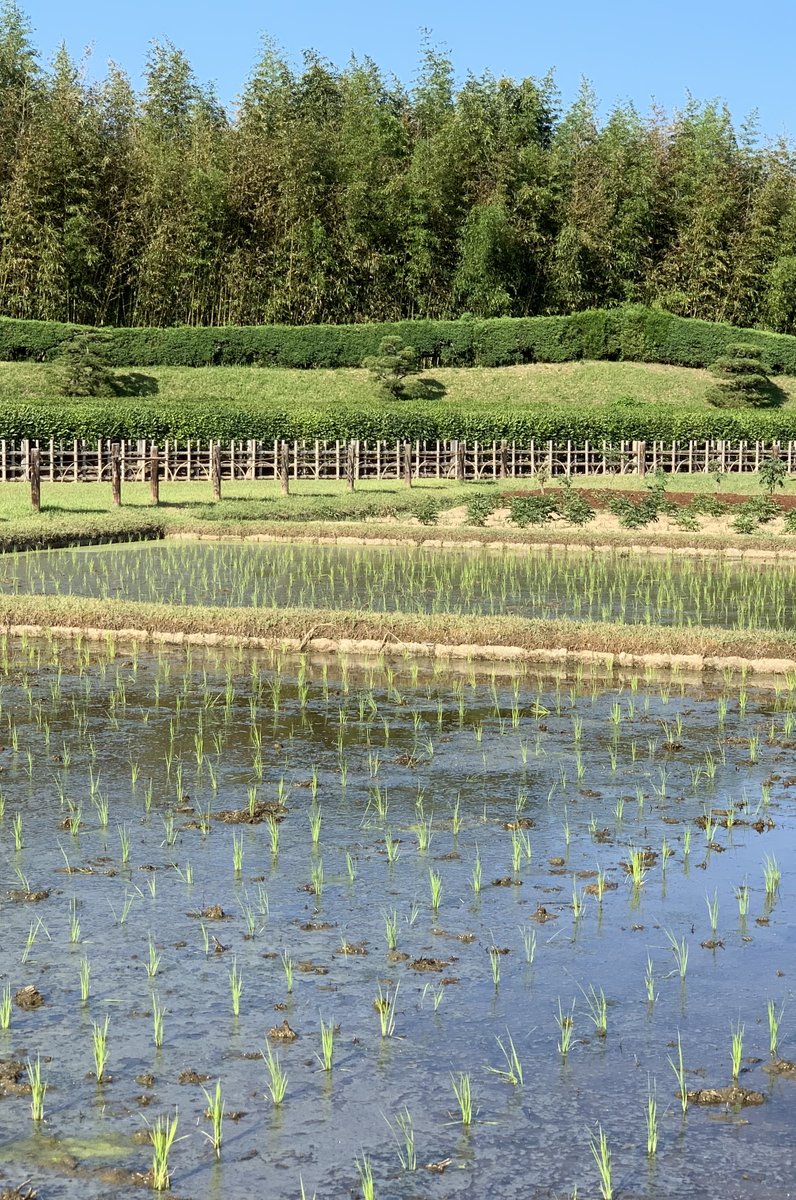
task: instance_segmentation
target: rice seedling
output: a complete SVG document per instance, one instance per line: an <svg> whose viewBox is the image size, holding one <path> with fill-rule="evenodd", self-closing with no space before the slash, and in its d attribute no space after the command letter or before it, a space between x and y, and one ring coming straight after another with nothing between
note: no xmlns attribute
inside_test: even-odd
<svg viewBox="0 0 796 1200"><path fill-rule="evenodd" d="M398 917L396 910L394 908L392 912L384 911L382 912L385 928L385 933L387 944L388 951L395 951L397 947L397 939Z"/></svg>
<svg viewBox="0 0 796 1200"><path fill-rule="evenodd" d="M732 1078L734 1082L737 1082L742 1060L743 1048L744 1028L739 1019L731 1029L731 1052Z"/></svg>
<svg viewBox="0 0 796 1200"><path fill-rule="evenodd" d="M91 964L89 958L85 957L80 961L79 974L81 994L81 1001L84 1005L88 1000L90 992L90 986Z"/></svg>
<svg viewBox="0 0 796 1200"><path fill-rule="evenodd" d="M123 825L118 825L117 829L120 845L121 861L124 866L129 862L130 852L130 842L127 827Z"/></svg>
<svg viewBox="0 0 796 1200"><path fill-rule="evenodd" d="M678 1030L677 1045L677 1060L668 1055L668 1061L675 1075L678 1085L678 1094L683 1115L686 1113L688 1104L687 1086L685 1076L681 1038L680 1032Z"/></svg>
<svg viewBox="0 0 796 1200"><path fill-rule="evenodd" d="M494 945L489 946L490 965L492 978L495 990L497 990L500 982L500 949Z"/></svg>
<svg viewBox="0 0 796 1200"><path fill-rule="evenodd" d="M95 1076L98 1084L103 1082L108 1057L107 1036L109 1025L109 1015L106 1014L104 1023L100 1025L97 1021L92 1022L92 1042Z"/></svg>
<svg viewBox="0 0 796 1200"><path fill-rule="evenodd" d="M169 1167L169 1155L176 1138L178 1123L178 1110L175 1109L174 1117L169 1117L164 1114L159 1116L149 1130L149 1134L153 1149L153 1159L151 1171L152 1186L154 1190L160 1191L169 1190L171 1183L171 1175Z"/></svg>
<svg viewBox="0 0 796 1200"><path fill-rule="evenodd" d="M207 1104L206 1116L212 1121L212 1133L201 1131L210 1142L217 1160L220 1160L223 1137L223 1121L225 1109L225 1102L222 1095L221 1081L218 1079L214 1092L210 1094L203 1086L202 1090Z"/></svg>
<svg viewBox="0 0 796 1200"><path fill-rule="evenodd" d="M716 936L718 921L718 898L717 891L714 890L712 900L706 893L706 901L710 923L712 937L715 938Z"/></svg>
<svg viewBox="0 0 796 1200"><path fill-rule="evenodd" d="M327 1025L320 1017L321 1055L316 1055L324 1071L331 1072L333 1068L334 1048L334 1038L335 1034L334 1025L331 1020Z"/></svg>
<svg viewBox="0 0 796 1200"><path fill-rule="evenodd" d="M652 959L648 955L645 972L645 989L647 1001L650 1007L655 1004L656 996L655 989L654 966Z"/></svg>
<svg viewBox="0 0 796 1200"><path fill-rule="evenodd" d="M429 882L431 897L431 907L433 912L437 912L440 905L442 893L442 880L440 874L432 868L429 871Z"/></svg>
<svg viewBox="0 0 796 1200"><path fill-rule="evenodd" d="M272 858L277 860L279 853L280 833L279 824L274 816L270 815L267 819L266 823L269 835Z"/></svg>
<svg viewBox="0 0 796 1200"><path fill-rule="evenodd" d="M232 966L229 973L229 978L233 1016L237 1018L240 1014L240 999L243 988L243 981L242 972L237 969L237 960L233 958Z"/></svg>
<svg viewBox="0 0 796 1200"><path fill-rule="evenodd" d="M161 1049L163 1044L164 1030L164 1011L160 1004L159 997L153 994L152 1003L153 1033L154 1044L157 1049Z"/></svg>
<svg viewBox="0 0 796 1200"><path fill-rule="evenodd" d="M577 877L573 875L572 907L574 920L576 925L582 914L584 902L583 899L583 892L577 887Z"/></svg>
<svg viewBox="0 0 796 1200"><path fill-rule="evenodd" d="M658 1137L658 1119L657 1102L655 1085L653 1084L648 1091L647 1103L645 1109L645 1117L647 1136L647 1153L648 1157L652 1157L657 1153Z"/></svg>
<svg viewBox="0 0 796 1200"><path fill-rule="evenodd" d="M324 886L324 871L322 859L312 864L311 871L311 883L317 904L320 905Z"/></svg>
<svg viewBox="0 0 796 1200"><path fill-rule="evenodd" d="M432 833L433 815L411 826L412 831L416 835L418 850L419 853L426 853L430 846L432 839Z"/></svg>
<svg viewBox="0 0 796 1200"><path fill-rule="evenodd" d="M451 1075L451 1080L454 1093L459 1112L459 1117L462 1125L467 1129L472 1124L473 1112L471 1078L468 1073L461 1072L457 1075Z"/></svg>
<svg viewBox="0 0 796 1200"><path fill-rule="evenodd" d="M385 834L384 843L388 861L389 864L394 864L400 856L400 843L399 839L393 837L390 829L386 829Z"/></svg>
<svg viewBox="0 0 796 1200"><path fill-rule="evenodd" d="M0 1031L8 1030L10 1026L12 1011L12 1003L11 984L7 981L4 985L0 997Z"/></svg>
<svg viewBox="0 0 796 1200"><path fill-rule="evenodd" d="M309 812L309 822L311 834L311 839L313 847L317 847L319 842L322 822L322 813L319 807L313 806Z"/></svg>
<svg viewBox="0 0 796 1200"><path fill-rule="evenodd" d="M575 1000L573 999L570 1011L566 1014L562 1009L560 997L558 1003L558 1012L554 1017L559 1030L559 1037L557 1048L560 1055L565 1061L570 1050L574 1029Z"/></svg>
<svg viewBox="0 0 796 1200"><path fill-rule="evenodd" d="M776 1059L777 1055L779 1032L781 1022L784 1010L784 1003L780 1008L779 1012L777 1013L775 1002L769 998L767 1005L767 1011L769 1035L769 1052L772 1059Z"/></svg>
<svg viewBox="0 0 796 1200"><path fill-rule="evenodd" d="M628 846L628 861L629 871L634 889L639 888L644 882L647 876L646 859L645 851L642 849L638 849L632 846Z"/></svg>
<svg viewBox="0 0 796 1200"><path fill-rule="evenodd" d="M597 1134L591 1138L590 1146L598 1171L600 1183L600 1194L603 1200L612 1200L614 1194L612 1182L611 1154L606 1135L601 1126L598 1125Z"/></svg>
<svg viewBox="0 0 796 1200"><path fill-rule="evenodd" d="M778 890L781 880L781 872L774 856L765 855L764 859L763 868L765 891L767 899L773 898Z"/></svg>
<svg viewBox="0 0 796 1200"><path fill-rule="evenodd" d="M589 1018L595 1027L596 1036L600 1038L606 1038L608 1025L606 997L602 988L597 992L592 984L587 992L582 991L587 1004Z"/></svg>
<svg viewBox="0 0 796 1200"><path fill-rule="evenodd" d="M244 850L244 841L243 834L238 834L233 831L232 838L232 847L233 871L236 877L240 876L243 868Z"/></svg>
<svg viewBox="0 0 796 1200"><path fill-rule="evenodd" d="M44 1120L44 1101L48 1085L46 1080L42 1079L40 1055L33 1064L29 1057L26 1061L26 1072L31 1094L31 1110L32 1120L37 1123Z"/></svg>
<svg viewBox="0 0 796 1200"><path fill-rule="evenodd" d="M24 843L22 821L22 813L16 812L12 820L12 829L14 841L14 847L16 852L20 852L24 847Z"/></svg>
<svg viewBox="0 0 796 1200"><path fill-rule="evenodd" d="M749 888L747 882L745 882L736 889L735 894L738 905L739 917L743 919L748 915L749 905Z"/></svg>
<svg viewBox="0 0 796 1200"><path fill-rule="evenodd" d="M355 1166L359 1176L363 1200L375 1200L375 1186L370 1163L369 1157L363 1153L362 1158L355 1157Z"/></svg>
<svg viewBox="0 0 796 1200"><path fill-rule="evenodd" d="M417 1169L417 1165L413 1121L409 1110L406 1106L394 1115L394 1119L398 1133L393 1127L389 1120L385 1117L398 1147L398 1155L403 1171L413 1172Z"/></svg>
<svg viewBox="0 0 796 1200"><path fill-rule="evenodd" d="M480 893L482 884L482 865L480 855L476 846L476 855L472 869L471 884L474 895L478 897Z"/></svg>
<svg viewBox="0 0 796 1200"><path fill-rule="evenodd" d="M688 945L685 936L678 942L671 931L664 930L675 958L679 975L681 980L685 981L687 968L689 951Z"/></svg>
<svg viewBox="0 0 796 1200"><path fill-rule="evenodd" d="M287 1089L288 1078L280 1064L278 1055L273 1050L268 1042L265 1049L261 1052L267 1068L269 1077L267 1088L274 1106L278 1107L283 1103Z"/></svg>
<svg viewBox="0 0 796 1200"><path fill-rule="evenodd" d="M150 932L148 942L148 960L145 966L148 977L153 979L157 974L160 966L162 955L158 952Z"/></svg>
<svg viewBox="0 0 796 1200"><path fill-rule="evenodd" d="M395 1005L400 984L396 984L394 991L391 996L388 987L385 992L379 984L378 994L373 1003L379 1016L380 1029L382 1039L393 1036L395 1028Z"/></svg>
<svg viewBox="0 0 796 1200"><path fill-rule="evenodd" d="M528 929L524 927L520 927L520 931L525 952L526 961L529 965L533 964L536 952L537 942L536 930L532 929Z"/></svg>
<svg viewBox="0 0 796 1200"><path fill-rule="evenodd" d="M293 990L294 976L294 964L292 959L285 948L281 953L281 958L286 984L287 993L291 994Z"/></svg>
<svg viewBox="0 0 796 1200"><path fill-rule="evenodd" d="M507 1045L505 1045L500 1037L496 1037L497 1043L503 1057L505 1064L504 1068L486 1067L489 1072L498 1076L501 1080L514 1086L523 1086L523 1073L521 1063L511 1036L507 1029Z"/></svg>
<svg viewBox="0 0 796 1200"><path fill-rule="evenodd" d="M28 960L39 933L43 930L48 940L50 940L50 936L48 931L41 918L37 917L30 925L26 939L26 943L21 956L21 963L25 964Z"/></svg>
<svg viewBox="0 0 796 1200"><path fill-rule="evenodd" d="M352 886L356 878L357 870L356 861L348 850L346 853L346 868L349 882Z"/></svg>

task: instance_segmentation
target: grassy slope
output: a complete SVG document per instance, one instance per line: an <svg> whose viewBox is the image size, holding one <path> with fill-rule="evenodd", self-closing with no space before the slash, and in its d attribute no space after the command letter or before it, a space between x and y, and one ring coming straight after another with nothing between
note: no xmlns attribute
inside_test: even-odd
<svg viewBox="0 0 796 1200"><path fill-rule="evenodd" d="M554 403L604 403L628 397L641 402L699 405L711 376L703 370L627 362L576 362L496 368L440 368L428 373L446 387L444 403L491 402L515 404ZM300 371L238 367L179 368L147 368L145 374L157 381L159 397L163 402L205 398L284 403L321 401L368 401L374 390L366 371L349 369ZM56 395L51 368L45 364L3 363L0 372L0 401L14 398ZM777 382L788 394L787 404L796 406L796 378L778 377Z"/></svg>

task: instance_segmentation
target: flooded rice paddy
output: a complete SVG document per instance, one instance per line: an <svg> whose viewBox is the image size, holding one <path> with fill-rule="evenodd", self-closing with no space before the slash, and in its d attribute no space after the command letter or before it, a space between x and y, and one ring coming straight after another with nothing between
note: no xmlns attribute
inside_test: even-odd
<svg viewBox="0 0 796 1200"><path fill-rule="evenodd" d="M775 629L793 629L796 606L796 565L745 563L536 550L525 554L390 547L364 547L165 542L54 550L5 555L0 566L0 592L43 593L196 605L262 607L302 606L419 613L506 614L549 619L558 617L632 623L690 624Z"/></svg>
<svg viewBox="0 0 796 1200"><path fill-rule="evenodd" d="M783 1198L793 1191L796 1120L793 888L796 679L768 692L729 675L698 686L678 678L474 674L399 660L367 664L195 650L154 654L127 645L7 639L0 642L1 885L0 1188L30 1182L42 1197L83 1198L144 1194L153 1186L151 1129L177 1120L166 1169L176 1196L570 1197ZM210 1113L218 1081L225 1109L219 1151ZM34 1119L28 1070L46 1086L42 1119Z"/></svg>

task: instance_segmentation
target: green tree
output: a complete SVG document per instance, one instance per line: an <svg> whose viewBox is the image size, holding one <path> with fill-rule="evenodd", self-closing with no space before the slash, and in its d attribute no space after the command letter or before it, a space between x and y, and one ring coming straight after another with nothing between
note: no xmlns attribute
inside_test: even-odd
<svg viewBox="0 0 796 1200"><path fill-rule="evenodd" d="M408 398L417 392L416 384L420 381L409 377L417 377L420 373L417 352L414 347L405 345L399 336L387 336L380 341L377 355L365 357L362 366L367 369L383 394L392 399Z"/></svg>
<svg viewBox="0 0 796 1200"><path fill-rule="evenodd" d="M113 394L114 374L107 362L107 336L100 331L89 330L78 332L60 346L55 362L56 379L62 395L77 397L105 396Z"/></svg>

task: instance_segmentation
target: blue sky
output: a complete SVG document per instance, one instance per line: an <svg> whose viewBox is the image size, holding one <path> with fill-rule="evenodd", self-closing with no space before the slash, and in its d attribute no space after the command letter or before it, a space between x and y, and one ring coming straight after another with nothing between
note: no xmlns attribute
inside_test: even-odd
<svg viewBox="0 0 796 1200"><path fill-rule="evenodd" d="M458 74L488 69L497 75L541 75L553 67L565 101L573 98L583 75L593 83L603 107L630 98L645 112L653 101L669 110L683 103L688 92L700 99L724 98L738 122L755 108L763 135L796 134L793 52L796 29L796 7L791 0L760 0L750 7L735 0L672 0L668 3L610 0L602 4L575 0L562 4L500 0L490 5L434 0L383 5L363 0L292 0L278 4L239 0L211 4L196 0L20 0L34 27L36 44L47 59L62 39L75 56L92 46L91 73L101 74L106 61L112 57L138 82L151 38L169 38L186 52L200 80L215 80L222 102L232 103L256 58L261 34L270 33L291 60L299 61L302 49L310 47L340 66L353 54L372 57L382 69L410 84L416 68L423 27L431 30L433 41L451 52Z"/></svg>

